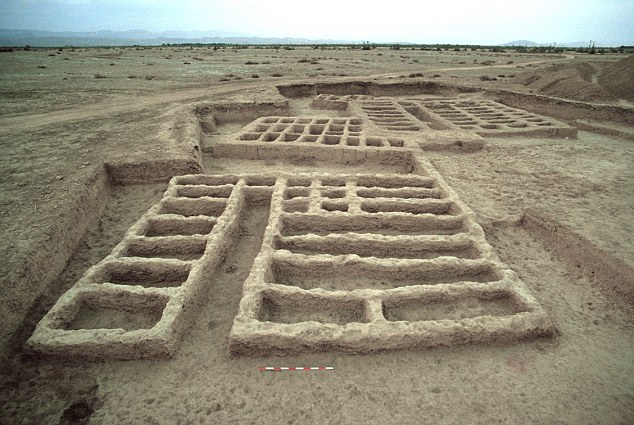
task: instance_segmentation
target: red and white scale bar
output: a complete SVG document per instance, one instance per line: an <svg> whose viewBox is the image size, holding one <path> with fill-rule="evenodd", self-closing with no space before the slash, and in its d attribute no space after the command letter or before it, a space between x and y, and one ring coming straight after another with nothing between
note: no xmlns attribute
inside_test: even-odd
<svg viewBox="0 0 634 425"><path fill-rule="evenodd" d="M314 367L258 367L259 371L313 371L330 370L334 370L334 367L330 366L318 366Z"/></svg>

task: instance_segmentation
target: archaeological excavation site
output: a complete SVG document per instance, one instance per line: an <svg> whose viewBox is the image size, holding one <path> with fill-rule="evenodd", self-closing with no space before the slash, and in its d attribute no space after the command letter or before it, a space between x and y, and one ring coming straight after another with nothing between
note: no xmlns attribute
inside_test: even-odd
<svg viewBox="0 0 634 425"><path fill-rule="evenodd" d="M25 123L21 115L5 117L2 135L23 145L6 158L35 157L31 167L5 161L20 187L42 202L10 204L23 211L5 240L7 286L2 295L2 367L0 423L430 423L498 423L625 424L634 418L633 248L634 116L631 106L579 100L444 78L400 81L391 78L333 78L314 81L296 77L288 81L264 79L162 93L135 101L43 113ZM44 139L59 141L59 146L43 147ZM31 231L22 240L16 224ZM270 372L266 370L310 369L317 371Z"/></svg>
<svg viewBox="0 0 634 425"><path fill-rule="evenodd" d="M240 222L257 210L264 216L255 232L262 235L249 248L257 252L243 284L241 301L229 335L230 353L247 355L280 354L302 351L339 351L363 353L384 349L415 348L496 342L511 342L556 335L556 327L528 288L494 252L474 214L426 158L425 149L479 150L485 145L484 136L576 137L577 129L559 121L475 96L425 96L404 98L383 96L318 94L310 101L316 116L263 116L211 145L200 130L201 152L208 152L216 163L224 159L320 161L344 168L348 163L376 169L376 173L309 173L284 171L247 174L190 174L173 177L162 198L133 225L108 256L90 268L54 305L25 344L37 353L105 359L161 358L174 356L183 335L196 319L196 306L240 234ZM217 125L213 113L206 113L200 127ZM402 174L381 172L386 167L403 169Z"/></svg>

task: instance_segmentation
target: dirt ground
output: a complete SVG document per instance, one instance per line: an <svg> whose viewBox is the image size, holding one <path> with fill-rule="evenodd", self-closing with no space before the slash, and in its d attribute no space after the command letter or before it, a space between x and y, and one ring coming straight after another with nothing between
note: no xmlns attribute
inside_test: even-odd
<svg viewBox="0 0 634 425"><path fill-rule="evenodd" d="M216 158L199 150L190 134L194 107L203 104L288 102L288 116L342 113L311 110L308 99L286 99L275 85L353 80L397 83L423 81L521 93L622 108L632 118L632 100L627 90L619 91L615 78L630 88L634 73L621 65L626 55L530 54L469 51L370 50L274 49L217 49L202 47L133 48L37 50L0 53L0 271L0 311L3 315L0 381L0 423L38 424L119 423L175 424L201 423L290 424L316 423L491 424L634 424L634 317L631 302L604 271L580 261L574 248L527 225L526 211L544 213L579 237L583 246L625 270L634 270L634 153L632 120L594 120L591 125L617 130L618 136L580 131L577 139L487 138L485 148L477 152L431 151L425 155L475 213L497 255L516 272L551 317L558 336L513 344L396 351L365 355L317 353L277 357L230 357L228 339L249 267L258 251L262 214L256 207L240 224L240 236L211 284L196 320L173 359L95 362L24 355L22 348L36 324L59 297L90 267L110 252L131 225L162 196L166 181L130 185L117 181L117 164L172 164L175 168L197 166L206 173L309 172L355 173L408 172L399 168L278 160L256 161ZM207 133L205 143L212 144L251 121L240 117ZM259 372L258 366L335 366L335 371L303 372ZM534 75L553 80L557 84L537 84ZM634 275L628 275L624 284L634 287Z"/></svg>

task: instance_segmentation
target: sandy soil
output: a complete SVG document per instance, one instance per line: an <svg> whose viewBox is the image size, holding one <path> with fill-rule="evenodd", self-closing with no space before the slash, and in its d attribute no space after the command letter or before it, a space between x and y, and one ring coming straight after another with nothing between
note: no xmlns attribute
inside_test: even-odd
<svg viewBox="0 0 634 425"><path fill-rule="evenodd" d="M400 351L366 355L321 353L276 357L230 357L227 339L261 234L262 209L254 208L242 220L238 240L213 282L200 312L173 359L99 363L23 356L22 345L42 316L85 270L109 252L129 227L161 196L166 184L119 185L109 164L181 160L194 165L201 155L189 133L193 107L204 102L288 102L289 115L315 115L307 99L284 99L273 86L280 84L351 79L394 82L420 80L538 94L631 108L627 96L619 96L612 82L607 93L600 76L619 71L624 55L533 55L512 53L391 50L248 49L166 48L147 49L71 49L1 53L0 70L0 229L0 289L3 316L0 387L0 423L384 423L625 424L634 422L634 327L632 306L602 274L579 264L572 251L534 231L522 218L527 209L545 212L603 254L633 268L634 147L630 140L581 131L577 139L488 138L484 149L474 153L435 151L427 154L433 164L476 214L498 256L520 275L552 319L559 336L516 344ZM220 160L202 152L202 170L208 173L303 171L343 173L406 172L396 167L387 170L365 165L346 166L323 162ZM516 80L524 71L550 76L552 64L596 71L582 97L563 91L552 93ZM335 366L334 372L259 372L257 366L306 366ZM216 127L203 142L211 145L249 122L250 118ZM601 126L632 131L626 122L600 121ZM86 195L87 187L95 187L92 197Z"/></svg>

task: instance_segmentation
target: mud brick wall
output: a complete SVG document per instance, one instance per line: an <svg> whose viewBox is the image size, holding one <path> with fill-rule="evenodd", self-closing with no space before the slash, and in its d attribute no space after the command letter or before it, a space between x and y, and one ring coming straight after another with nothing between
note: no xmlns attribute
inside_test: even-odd
<svg viewBox="0 0 634 425"><path fill-rule="evenodd" d="M484 137L498 137L521 136L561 138L569 137L576 138L577 134L577 129L562 122L554 119L498 103L490 100L466 97L458 98L428 98L417 101L429 114L437 116L438 120L443 121L449 126L453 125L461 129L475 132Z"/></svg>
<svg viewBox="0 0 634 425"><path fill-rule="evenodd" d="M515 274L495 255L474 215L424 159L418 158L417 175L343 175L305 174L278 178L274 188L269 221L262 248L244 285L242 302L230 334L230 346L233 353L258 355L302 351L337 350L355 353L387 349L521 340L553 334L554 328L547 315Z"/></svg>
<svg viewBox="0 0 634 425"><path fill-rule="evenodd" d="M169 357L175 353L184 328L190 324L206 278L218 266L235 236L245 193L240 189L245 183L234 177L210 177L202 175L193 175L188 177L173 179L161 201L155 205L134 225L128 230L123 240L113 249L112 253L90 269L76 284L63 295L39 323L27 344L28 349L36 352L74 357L119 359Z"/></svg>
<svg viewBox="0 0 634 425"><path fill-rule="evenodd" d="M310 158L338 163L378 162L397 164L410 162L409 149L420 149L415 142L406 142L403 138L395 136L388 137L376 136L366 131L364 121L357 117L334 118L324 117L262 117L245 126L239 133L213 146L213 155L217 157L227 157L247 159Z"/></svg>
<svg viewBox="0 0 634 425"><path fill-rule="evenodd" d="M415 175L256 174L252 175L187 175L173 178L163 198L132 227L110 255L94 266L64 294L40 322L27 344L29 350L45 354L98 359L164 358L175 354L182 334L195 318L198 303L235 237L247 199L270 200L269 218L260 251L244 284L241 303L230 334L230 346L233 353L250 354L324 350L363 352L394 348L511 341L553 334L551 321L516 275L497 258L472 213L423 158L416 156Z"/></svg>

